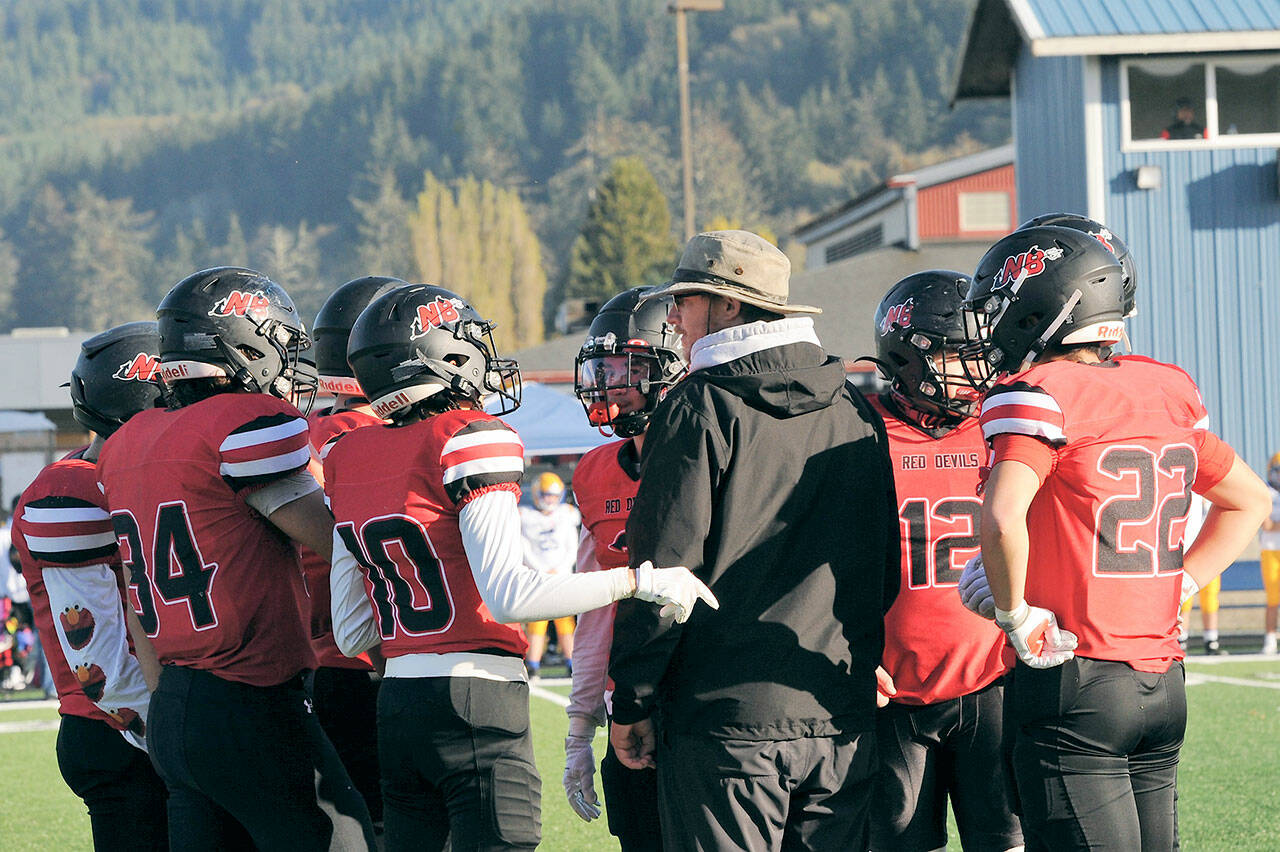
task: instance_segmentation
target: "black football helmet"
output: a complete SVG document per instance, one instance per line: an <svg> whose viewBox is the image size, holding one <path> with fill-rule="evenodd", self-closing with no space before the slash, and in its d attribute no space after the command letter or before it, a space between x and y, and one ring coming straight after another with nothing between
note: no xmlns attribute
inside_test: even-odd
<svg viewBox="0 0 1280 852"><path fill-rule="evenodd" d="M136 413L156 406L161 397L159 382L159 335L156 321L126 323L93 336L82 343L80 354L72 370L69 386L75 420L87 429L104 437L108 437Z"/></svg>
<svg viewBox="0 0 1280 852"><path fill-rule="evenodd" d="M313 325L312 336L320 391L328 394L364 396L347 361L347 346L351 328L361 311L377 297L390 290L409 283L398 278L379 276L366 276L344 283L328 297L317 314Z"/></svg>
<svg viewBox="0 0 1280 852"><path fill-rule="evenodd" d="M1136 296L1137 276L1136 263L1126 244L1122 239L1103 224L1079 214L1065 213L1051 213L1035 217L1019 226L1020 230L1046 225L1068 227L1088 233L1108 248L1120 261L1124 276L1123 283L1125 300L1124 309L1126 318L1137 315Z"/></svg>
<svg viewBox="0 0 1280 852"><path fill-rule="evenodd" d="M299 369L300 353L311 345L293 301L281 287L262 273L238 267L218 267L197 272L176 284L163 299L157 310L160 339L161 381L167 386L190 379L228 377L236 390L266 393L285 399L301 401L314 398L316 387L313 375Z"/></svg>
<svg viewBox="0 0 1280 852"><path fill-rule="evenodd" d="M1117 257L1100 242L1083 231L1056 226L1041 226L1014 231L994 244L980 261L963 304L968 342L962 350L963 362L976 388L986 390L998 372L1016 372L1030 366L1048 346L1116 342L1124 337L1123 271Z"/></svg>
<svg viewBox="0 0 1280 852"><path fill-rule="evenodd" d="M960 350L966 343L965 324L961 306L972 282L968 276L951 270L929 270L908 276L892 286L875 311L876 362L891 385L892 392L906 404L921 413L947 421L954 421L972 414L978 396L961 369L947 370L947 359L958 359Z"/></svg>
<svg viewBox="0 0 1280 852"><path fill-rule="evenodd" d="M615 296L605 303L589 326L588 335L576 358L574 391L583 405L590 423L603 430L607 427L620 437L633 437L644 432L653 411L672 385L684 374L686 367L680 337L666 319L672 300L660 298L642 299L653 288L635 287ZM632 389L638 391L646 399L642 408L623 412L614 393Z"/></svg>
<svg viewBox="0 0 1280 852"><path fill-rule="evenodd" d="M479 405L494 397L499 403L493 413L499 415L513 412L520 404L521 384L518 366L513 360L498 358L491 332L494 324L480 317L471 305L450 290L430 285L412 284L392 289L372 301L355 320L348 341L347 359L376 416L393 420L404 416L416 403L443 393L448 400L468 400Z"/></svg>

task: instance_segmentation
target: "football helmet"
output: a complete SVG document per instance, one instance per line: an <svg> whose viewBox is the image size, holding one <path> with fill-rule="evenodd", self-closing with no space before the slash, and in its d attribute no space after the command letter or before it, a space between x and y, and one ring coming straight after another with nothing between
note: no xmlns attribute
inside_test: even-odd
<svg viewBox="0 0 1280 852"><path fill-rule="evenodd" d="M1015 231L995 243L980 260L964 302L967 342L961 351L964 366L976 388L986 390L998 373L1025 370L1049 346L1116 342L1124 337L1123 269L1115 255L1096 239L1082 231L1058 226L1039 226Z"/></svg>
<svg viewBox="0 0 1280 852"><path fill-rule="evenodd" d="M548 471L539 475L534 482L531 495L534 506L541 511L547 511L559 505L563 502L565 487L563 482L559 476L553 472Z"/></svg>
<svg viewBox="0 0 1280 852"><path fill-rule="evenodd" d="M313 325L312 336L320 392L336 395L366 396L355 380L347 359L347 346L351 328L361 311L377 297L390 290L409 283L398 278L379 276L367 276L352 280L342 285L327 298L317 314Z"/></svg>
<svg viewBox="0 0 1280 852"><path fill-rule="evenodd" d="M609 428L618 437L632 437L643 433L653 412L668 390L684 374L686 367L680 337L666 318L672 302L669 298L643 298L653 288L637 287L618 294L605 303L589 326L588 335L575 360L574 392L583 405L590 423L602 430ZM634 407L621 398L628 389L638 392L645 399L639 407Z"/></svg>
<svg viewBox="0 0 1280 852"><path fill-rule="evenodd" d="M126 323L98 334L84 341L78 358L73 368L69 385L74 419L87 429L105 438L113 433L132 416L140 411L155 407L161 398L159 382L159 335L156 321Z"/></svg>
<svg viewBox="0 0 1280 852"><path fill-rule="evenodd" d="M236 390L265 393L284 399L306 402L305 411L316 390L315 378L299 368L300 353L311 345L294 303L284 289L260 272L238 267L219 267L199 271L177 283L164 298L157 309L162 384L170 386L186 380L227 377Z"/></svg>
<svg viewBox="0 0 1280 852"><path fill-rule="evenodd" d="M479 316L471 305L450 290L430 285L412 284L392 289L372 301L355 320L348 341L347 359L376 416L386 419L403 418L416 403L441 394L446 402L468 400L479 405L492 398L497 400L496 415L510 413L519 406L521 395L520 371L514 360L499 358L492 337L493 324Z"/></svg>
<svg viewBox="0 0 1280 852"><path fill-rule="evenodd" d="M1124 306L1125 318L1137 315L1136 297L1137 275L1135 260L1123 240L1103 224L1078 214L1066 213L1051 213L1035 217L1020 225L1019 230L1047 225L1073 228L1088 233L1108 248L1120 261L1124 276L1123 282L1125 301Z"/></svg>
<svg viewBox="0 0 1280 852"><path fill-rule="evenodd" d="M1270 486L1280 492L1280 453L1276 453L1270 460L1268 470L1267 481Z"/></svg>
<svg viewBox="0 0 1280 852"><path fill-rule="evenodd" d="M898 398L918 412L947 421L955 421L971 414L978 397L959 364L959 351L967 341L961 305L972 282L966 274L948 270L929 270L908 276L891 287L875 312L876 362Z"/></svg>

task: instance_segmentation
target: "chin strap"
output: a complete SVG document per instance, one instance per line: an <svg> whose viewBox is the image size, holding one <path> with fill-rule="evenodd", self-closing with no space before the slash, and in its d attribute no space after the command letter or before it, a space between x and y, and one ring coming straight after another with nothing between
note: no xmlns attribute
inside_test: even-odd
<svg viewBox="0 0 1280 852"><path fill-rule="evenodd" d="M1028 369L1046 347L1048 342L1065 322L1076 305L1082 299L1082 290L1076 289L1056 317L1046 328L1037 340L1033 342L1027 354L1019 368L1019 372Z"/></svg>

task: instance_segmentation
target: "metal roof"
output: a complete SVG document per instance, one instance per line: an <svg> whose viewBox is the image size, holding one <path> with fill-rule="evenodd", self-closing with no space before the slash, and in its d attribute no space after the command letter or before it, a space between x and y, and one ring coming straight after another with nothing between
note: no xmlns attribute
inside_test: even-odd
<svg viewBox="0 0 1280 852"><path fill-rule="evenodd" d="M1009 95L1010 72L1023 42L1034 56L1069 56L1203 53L1280 49L1280 0L1051 0L979 0L966 35L953 99Z"/></svg>

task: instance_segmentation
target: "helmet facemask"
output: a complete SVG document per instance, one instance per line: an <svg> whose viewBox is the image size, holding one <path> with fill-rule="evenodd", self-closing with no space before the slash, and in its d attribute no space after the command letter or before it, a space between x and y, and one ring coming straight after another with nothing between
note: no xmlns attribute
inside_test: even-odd
<svg viewBox="0 0 1280 852"><path fill-rule="evenodd" d="M663 371L659 356L650 345L633 343L621 345L591 343L581 349L575 363L575 394L583 405L590 423L606 435L610 432L619 437L634 437L643 433L647 427L650 416L676 380L662 380ZM644 400L636 406L636 396Z"/></svg>

